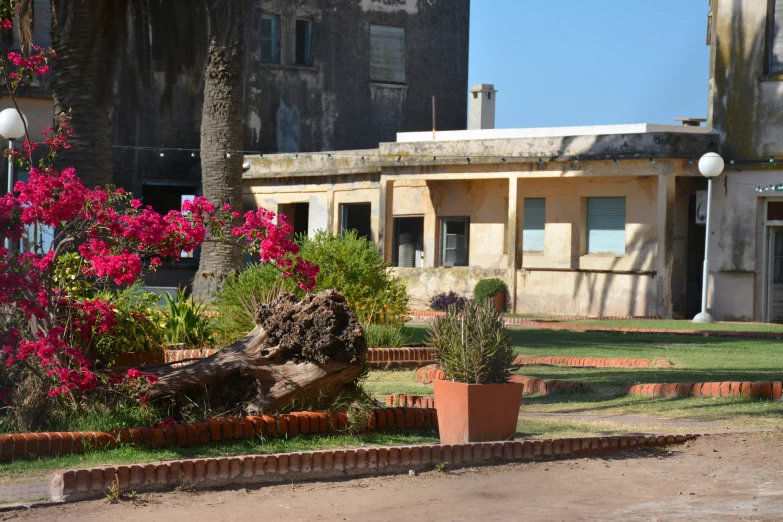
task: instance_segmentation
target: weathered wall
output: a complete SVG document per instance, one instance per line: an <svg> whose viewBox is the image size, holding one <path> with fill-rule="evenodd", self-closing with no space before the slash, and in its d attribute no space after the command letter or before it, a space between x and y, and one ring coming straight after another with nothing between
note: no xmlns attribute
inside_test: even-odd
<svg viewBox="0 0 783 522"><path fill-rule="evenodd" d="M452 291L464 296L472 296L474 287L480 280L490 278L499 278L505 281L508 287L512 288L511 281L507 280L507 270L501 270L471 267L467 268L396 268L390 269L392 274L406 285L408 292L411 297L410 305L414 309L427 309L431 297L437 293Z"/></svg>

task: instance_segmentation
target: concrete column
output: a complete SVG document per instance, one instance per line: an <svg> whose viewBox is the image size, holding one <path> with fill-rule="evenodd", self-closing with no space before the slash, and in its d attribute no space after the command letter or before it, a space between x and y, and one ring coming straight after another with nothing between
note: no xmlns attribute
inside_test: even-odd
<svg viewBox="0 0 783 522"><path fill-rule="evenodd" d="M515 176L510 176L508 182L509 185L507 227L506 241L507 263L507 281L511 295L509 300L511 312L516 312L516 282L518 265L517 261L518 243L518 222L517 218L518 200L518 178Z"/></svg>
<svg viewBox="0 0 783 522"><path fill-rule="evenodd" d="M656 265L657 299L657 314L664 318L672 318L672 276L674 264L674 227L675 191L676 176L672 174L659 174L658 179L657 216L657 261Z"/></svg>
<svg viewBox="0 0 783 522"><path fill-rule="evenodd" d="M334 190L328 190L326 194L326 211L327 215L326 220L326 230L331 234L336 235L340 232L336 228L335 224L334 215Z"/></svg>
<svg viewBox="0 0 783 522"><path fill-rule="evenodd" d="M392 243L393 223L393 200L394 196L393 189L393 180L387 177L382 175L380 181L378 212L378 248L384 259L387 263L391 262L392 258L391 254L393 242Z"/></svg>

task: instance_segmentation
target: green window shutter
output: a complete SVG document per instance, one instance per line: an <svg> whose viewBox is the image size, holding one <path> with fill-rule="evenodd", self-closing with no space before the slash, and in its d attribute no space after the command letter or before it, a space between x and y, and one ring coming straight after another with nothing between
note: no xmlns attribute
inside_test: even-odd
<svg viewBox="0 0 783 522"><path fill-rule="evenodd" d="M546 198L525 198L524 203L523 247L523 252L539 252L543 253L545 250L545 226L546 220L545 216L546 202Z"/></svg>
<svg viewBox="0 0 783 522"><path fill-rule="evenodd" d="M625 255L626 197L595 197L588 199L587 216L588 248L588 254L606 254Z"/></svg>
<svg viewBox="0 0 783 522"><path fill-rule="evenodd" d="M372 25L370 29L371 45L371 60L370 77L372 81L396 83L405 83L405 28Z"/></svg>
<svg viewBox="0 0 783 522"><path fill-rule="evenodd" d="M783 73L783 0L775 0L774 3L772 17L772 23L770 29L769 41L768 46L770 55L769 58L769 73Z"/></svg>

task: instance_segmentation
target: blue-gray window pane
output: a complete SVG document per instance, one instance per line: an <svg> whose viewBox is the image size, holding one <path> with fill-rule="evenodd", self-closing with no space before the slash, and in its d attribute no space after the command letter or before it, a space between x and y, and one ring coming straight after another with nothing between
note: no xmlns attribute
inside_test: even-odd
<svg viewBox="0 0 783 522"><path fill-rule="evenodd" d="M588 254L606 254L625 255L626 197L597 197L588 199L587 218L588 246Z"/></svg>
<svg viewBox="0 0 783 522"><path fill-rule="evenodd" d="M546 221L545 214L545 198L525 198L524 203L523 247L524 252L545 252L545 225Z"/></svg>
<svg viewBox="0 0 783 522"><path fill-rule="evenodd" d="M279 44L280 37L279 30L278 16L274 15L263 15L261 21L261 61L269 63L280 63Z"/></svg>

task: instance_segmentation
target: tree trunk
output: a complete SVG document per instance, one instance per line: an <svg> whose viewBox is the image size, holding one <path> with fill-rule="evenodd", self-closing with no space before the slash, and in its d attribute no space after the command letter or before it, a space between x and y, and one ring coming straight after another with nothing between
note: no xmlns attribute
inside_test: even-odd
<svg viewBox="0 0 783 522"><path fill-rule="evenodd" d="M366 345L363 330L341 294L332 289L316 294L309 294L299 303L292 294L284 294L274 301L259 308L256 314L257 327L244 338L210 357L181 368L166 368L157 372L159 380L147 388L146 395L151 399L185 395L200 402L205 398L211 404L225 410L240 410L249 414L276 412L298 398L309 400L336 395L345 386L355 381L361 372L366 353Z"/></svg>
<svg viewBox="0 0 783 522"><path fill-rule="evenodd" d="M205 76L201 129L201 152L202 194L211 202L219 206L230 204L234 210L242 211L242 195L243 129L242 117L243 105L242 95L244 74L244 30L241 14L236 13L230 2L220 2L217 7L207 9L210 29L208 59ZM209 301L224 279L243 265L243 254L241 248L224 243L212 241L208 238L201 248L199 267L193 283L193 294L196 299Z"/></svg>
<svg viewBox="0 0 783 522"><path fill-rule="evenodd" d="M51 0L53 45L58 57L52 61L52 86L55 114L59 114L69 109L73 110L72 127L75 134L68 140L73 147L59 151L58 166L75 166L76 173L88 188L113 183L112 118L113 109L110 103L100 101L110 99L109 95L101 97L97 90L99 72L96 63L96 57L99 46L90 44L96 15L93 0ZM68 21L57 19L60 12L67 12ZM69 10L61 11L60 4L65 1L69 3ZM35 141L40 137L30 136Z"/></svg>

